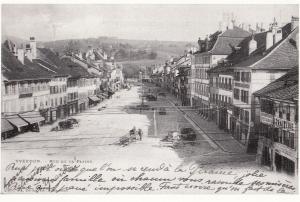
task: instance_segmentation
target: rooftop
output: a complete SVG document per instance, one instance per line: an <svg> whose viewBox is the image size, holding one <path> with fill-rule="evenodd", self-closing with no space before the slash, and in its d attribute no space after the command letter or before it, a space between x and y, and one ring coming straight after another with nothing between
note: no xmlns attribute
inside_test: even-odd
<svg viewBox="0 0 300 202"><path fill-rule="evenodd" d="M6 79L11 80L17 80L38 79L49 79L54 75L57 73L50 72L35 65L31 65L33 64L25 57L24 61L24 65L4 46L2 44L1 60L2 64L1 66L2 74Z"/></svg>
<svg viewBox="0 0 300 202"><path fill-rule="evenodd" d="M299 99L298 98L298 90L299 92L298 85L298 80L299 68L300 67L296 66L289 71L284 75L276 80L269 84L265 87L253 93L257 96L270 98L282 100L287 100L291 101Z"/></svg>
<svg viewBox="0 0 300 202"><path fill-rule="evenodd" d="M282 28L283 32L283 38L278 42L270 48L266 50L266 40L267 32L258 33L254 35L254 38L257 42L257 48L254 52L249 55L248 53L249 51L248 46L249 42L252 38L252 36L245 38L241 43L237 45L240 49L232 52L227 58L229 62L235 67L247 67L251 66L251 68L256 69L290 69L294 66L298 64L298 51L295 45L296 35L298 32L298 28L297 28L291 32L290 22Z"/></svg>

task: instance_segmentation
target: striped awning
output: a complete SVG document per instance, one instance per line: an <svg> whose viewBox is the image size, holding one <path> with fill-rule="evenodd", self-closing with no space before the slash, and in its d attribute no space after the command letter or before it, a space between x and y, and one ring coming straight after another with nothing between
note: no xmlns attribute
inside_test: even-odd
<svg viewBox="0 0 300 202"><path fill-rule="evenodd" d="M1 133L4 133L5 132L14 130L14 128L6 119L2 118L1 119Z"/></svg>
<svg viewBox="0 0 300 202"><path fill-rule="evenodd" d="M38 112L36 111L32 111L30 112L26 112L18 115L20 116L27 122L31 124L38 123L45 120L45 118L41 116L42 115Z"/></svg>
<svg viewBox="0 0 300 202"><path fill-rule="evenodd" d="M13 125L19 128L25 126L26 126L29 124L26 122L21 118L17 115L12 115L10 116L6 116L5 119Z"/></svg>

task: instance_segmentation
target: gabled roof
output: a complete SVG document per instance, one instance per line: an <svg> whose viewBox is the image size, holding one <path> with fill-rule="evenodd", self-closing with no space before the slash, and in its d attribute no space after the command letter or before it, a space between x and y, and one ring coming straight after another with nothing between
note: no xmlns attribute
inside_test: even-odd
<svg viewBox="0 0 300 202"><path fill-rule="evenodd" d="M1 59L2 64L1 66L2 74L6 79L11 80L16 80L37 79L50 79L56 73L52 73L45 70L37 66L32 64L25 56L24 61L24 65L4 46L2 46Z"/></svg>
<svg viewBox="0 0 300 202"><path fill-rule="evenodd" d="M74 78L79 77L86 77L84 78L91 77L95 77L89 73L85 68L73 62L69 58L65 58L61 59L58 55L49 49L45 48L38 48L38 57L40 58L33 61L38 64L43 66L43 67L51 69L53 71L57 72L58 75L63 76L70 76Z"/></svg>
<svg viewBox="0 0 300 202"><path fill-rule="evenodd" d="M217 66L216 66L208 70L207 73L213 73L225 75L233 75L234 72L232 68L228 66L225 66L219 65Z"/></svg>
<svg viewBox="0 0 300 202"><path fill-rule="evenodd" d="M247 31L244 30L244 29L234 26L233 29L229 29L225 30L222 34L219 35L219 37L223 37L238 38L244 38L249 36L250 34L251 36L251 33Z"/></svg>
<svg viewBox="0 0 300 202"><path fill-rule="evenodd" d="M298 31L297 27L292 33L281 42L279 42L278 46L273 48L275 49L273 50L272 50L262 59L256 63L252 65L253 70L254 69L290 69L297 65L298 67L298 51L296 45L296 39Z"/></svg>
<svg viewBox="0 0 300 202"><path fill-rule="evenodd" d="M298 66L293 68L284 75L278 79L269 84L263 88L259 90L254 93L257 97L258 96L270 98L282 100L291 100L289 101L297 100L299 91L298 88L298 76L299 72L298 68L300 68Z"/></svg>
<svg viewBox="0 0 300 202"><path fill-rule="evenodd" d="M65 67L65 68L68 72L70 76L74 78L82 77L86 78L93 77L95 77L89 73L88 70L81 66L76 63L75 63L69 58L62 58L63 63L64 61Z"/></svg>
<svg viewBox="0 0 300 202"><path fill-rule="evenodd" d="M235 47L245 38L251 35L250 33L238 27L234 27L233 29L229 29L225 31L221 34L218 37L216 42L212 48L209 52L216 55L227 55L231 54L234 50Z"/></svg>
<svg viewBox="0 0 300 202"><path fill-rule="evenodd" d="M292 31L292 33L287 34L290 28L288 24L282 28L285 37L270 48L266 50L266 40L267 32L259 33L254 35L254 38L257 42L257 48L254 52L249 55L248 53L249 51L248 46L249 42L253 37L248 37L243 40L238 46L240 50L235 51L231 54L227 58L230 63L235 67L250 67L254 69L290 69L294 66L298 64L298 53L295 41L296 34L298 33L298 28Z"/></svg>

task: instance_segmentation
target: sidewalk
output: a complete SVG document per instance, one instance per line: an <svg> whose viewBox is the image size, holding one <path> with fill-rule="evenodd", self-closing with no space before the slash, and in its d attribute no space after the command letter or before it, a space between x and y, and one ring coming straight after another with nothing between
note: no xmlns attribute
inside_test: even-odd
<svg viewBox="0 0 300 202"><path fill-rule="evenodd" d="M173 96L169 94L168 93L167 98L174 103L178 103L178 109L180 110L188 116L198 127L202 129L203 133L205 134L216 144L224 151L230 153L246 153L246 147L244 146L236 140L228 133L220 129L219 129L217 125L211 121L208 121L202 118L201 115L194 111L189 107L180 107L180 101L179 101Z"/></svg>

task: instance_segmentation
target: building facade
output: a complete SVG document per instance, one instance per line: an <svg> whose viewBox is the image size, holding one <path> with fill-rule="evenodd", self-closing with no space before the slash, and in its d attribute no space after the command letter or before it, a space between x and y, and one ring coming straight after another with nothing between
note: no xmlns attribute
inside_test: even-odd
<svg viewBox="0 0 300 202"><path fill-rule="evenodd" d="M191 100L192 106L199 109L199 113L205 118L209 120L216 119L214 113L214 108L210 104L210 79L208 75L208 70L217 66L219 62L225 59L228 55L232 54L233 50L232 47L236 46L244 39L250 35L250 33L238 27L233 26L232 29L228 29L222 32L219 31L213 34L208 38L203 41L199 40L199 51L195 53L192 58L191 75L192 84L191 93Z"/></svg>
<svg viewBox="0 0 300 202"><path fill-rule="evenodd" d="M255 132L259 137L257 153L257 161L260 165L265 166L272 170L279 172L285 172L291 175L296 175L298 170L298 70L298 66L291 70L286 74L268 85L264 88L254 93L255 97L255 102L257 106L255 109Z"/></svg>
<svg viewBox="0 0 300 202"><path fill-rule="evenodd" d="M253 115L255 107L253 97L254 92L264 87L276 79L280 77L293 67L298 65L298 51L294 41L297 39L298 28L291 29L290 23L280 29L275 23L275 26L271 26L269 31L253 35L253 36L246 39L241 43L238 51L228 59L232 65L234 72L233 103L233 115L231 118L232 133L234 137L248 148L248 152L256 152L257 148L256 138L254 137L255 133L253 132L254 122L253 124L254 117ZM284 32L287 35L283 35Z"/></svg>

